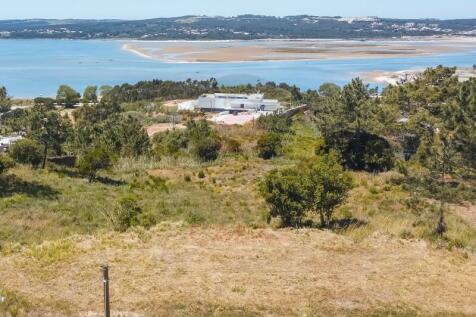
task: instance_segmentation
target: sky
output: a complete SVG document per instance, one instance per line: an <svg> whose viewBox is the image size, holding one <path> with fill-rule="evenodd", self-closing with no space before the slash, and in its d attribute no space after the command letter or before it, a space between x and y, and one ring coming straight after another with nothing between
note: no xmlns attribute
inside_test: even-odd
<svg viewBox="0 0 476 317"><path fill-rule="evenodd" d="M335 16L374 16L394 18L476 18L476 0L231 0L90 0L1 0L0 19L46 18L137 19L164 17L173 17L187 15L212 15L233 16L241 14L259 14L280 16L301 14Z"/></svg>

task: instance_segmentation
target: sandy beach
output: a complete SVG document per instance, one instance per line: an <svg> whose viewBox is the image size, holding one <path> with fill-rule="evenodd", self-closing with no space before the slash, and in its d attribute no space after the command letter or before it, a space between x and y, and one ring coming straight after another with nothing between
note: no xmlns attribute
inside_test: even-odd
<svg viewBox="0 0 476 317"><path fill-rule="evenodd" d="M123 49L145 58L155 59L171 63L224 62L282 61L297 61L331 59L360 58L405 57L422 56L426 55L450 53L476 49L476 38L426 38L423 39L367 41L335 40L265 40L243 41L156 41L152 42L142 41L132 41L124 44Z"/></svg>
<svg viewBox="0 0 476 317"><path fill-rule="evenodd" d="M404 81L411 81L417 78L426 69L410 69L408 70L404 70L392 72L384 71L374 71L360 74L360 76L363 80L375 83L379 83L387 85L395 85ZM456 71L457 76L458 76L460 81L465 81L472 77L476 77L476 69L470 68L458 68Z"/></svg>

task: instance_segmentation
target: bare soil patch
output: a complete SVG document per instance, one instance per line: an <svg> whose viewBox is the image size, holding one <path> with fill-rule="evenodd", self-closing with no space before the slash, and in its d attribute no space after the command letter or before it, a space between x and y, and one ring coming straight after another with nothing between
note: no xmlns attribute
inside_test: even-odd
<svg viewBox="0 0 476 317"><path fill-rule="evenodd" d="M171 131L175 128L176 129L185 129L186 127L185 125L181 124L175 124L175 126L171 123L157 123L159 124L155 124L148 126L145 128L148 135L151 137L158 133L167 131Z"/></svg>

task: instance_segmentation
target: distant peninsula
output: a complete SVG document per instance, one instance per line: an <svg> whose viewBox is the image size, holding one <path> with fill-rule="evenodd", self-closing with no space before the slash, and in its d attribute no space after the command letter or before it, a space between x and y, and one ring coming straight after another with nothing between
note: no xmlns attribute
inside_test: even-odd
<svg viewBox="0 0 476 317"><path fill-rule="evenodd" d="M232 17L188 16L172 18L161 18L142 20L54 20L49 19L7 20L0 21L0 38L23 39L45 38L52 39L125 39L148 40L245 40L268 39L356 39L397 38L419 36L476 36L476 19L441 20L437 19L393 19L374 17L361 17L357 18L312 16L306 15L281 17L254 15L243 15Z"/></svg>

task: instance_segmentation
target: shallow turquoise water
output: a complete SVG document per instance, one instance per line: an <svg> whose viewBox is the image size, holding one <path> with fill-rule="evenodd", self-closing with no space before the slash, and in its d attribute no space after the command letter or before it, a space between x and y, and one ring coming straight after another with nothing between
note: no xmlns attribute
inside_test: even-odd
<svg viewBox="0 0 476 317"><path fill-rule="evenodd" d="M360 73L377 70L392 71L440 65L468 67L476 63L476 47L472 52L405 58L385 58L284 62L211 63L171 64L142 58L132 53L121 50L123 42L119 41L46 40L0 40L0 86L6 86L10 95L17 97L53 96L60 84L68 84L81 91L88 85L111 85L125 83L134 83L141 80L156 79L184 80L188 78L199 79L217 78L223 84L253 83L271 81L295 84L304 89L316 88L324 82L334 82L342 85Z"/></svg>

